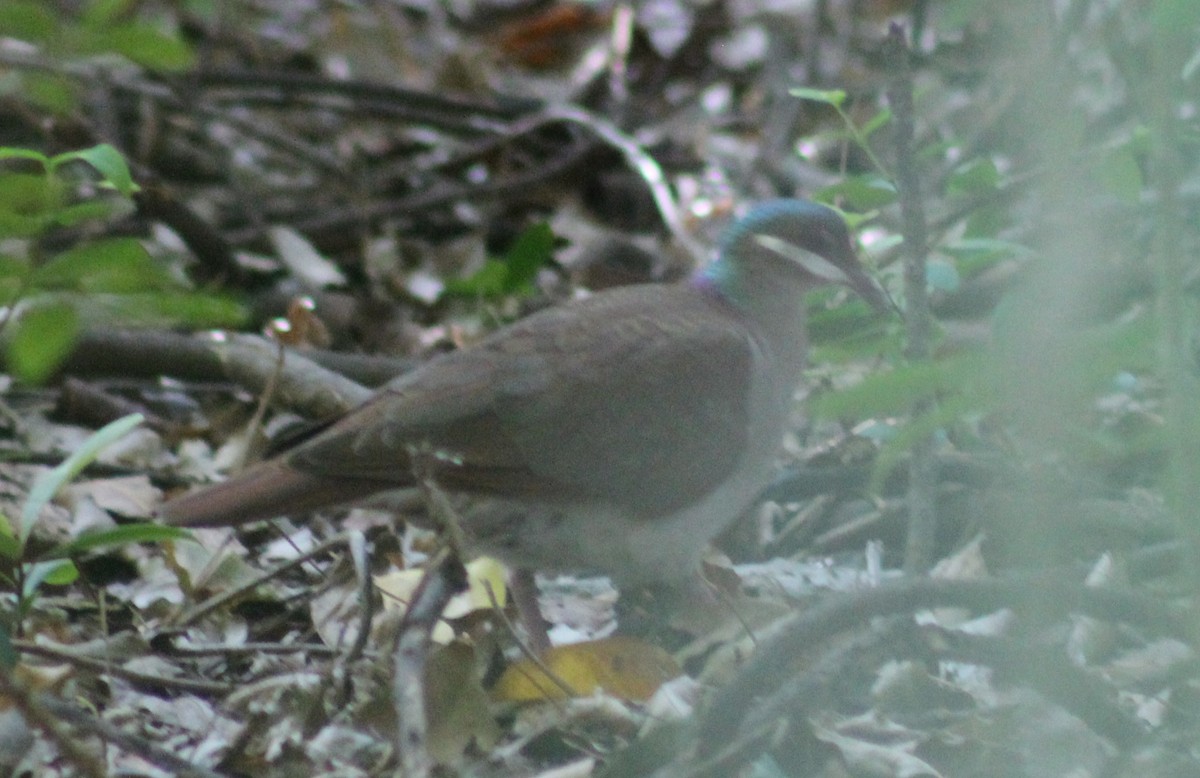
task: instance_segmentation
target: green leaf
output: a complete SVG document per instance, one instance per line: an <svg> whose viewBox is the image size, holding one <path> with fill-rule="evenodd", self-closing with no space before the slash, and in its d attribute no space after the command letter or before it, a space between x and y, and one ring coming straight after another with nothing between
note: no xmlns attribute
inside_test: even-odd
<svg viewBox="0 0 1200 778"><path fill-rule="evenodd" d="M22 283L30 274L29 259L23 256L15 257L0 253L0 282L11 283ZM0 305L7 304L7 301L0 299Z"/></svg>
<svg viewBox="0 0 1200 778"><path fill-rule="evenodd" d="M55 74L25 73L22 79L22 85L18 96L35 106L60 116L66 115L77 108L79 103L77 90L72 82Z"/></svg>
<svg viewBox="0 0 1200 778"><path fill-rule="evenodd" d="M51 166L56 167L67 161L78 160L85 162L100 172L106 182L123 195L130 196L140 189L133 181L128 166L122 154L114 147L109 144L100 144L90 148L57 155L51 161Z"/></svg>
<svg viewBox="0 0 1200 778"><path fill-rule="evenodd" d="M131 0L93 0L87 6L81 18L83 24L90 27L101 27L109 25L130 10Z"/></svg>
<svg viewBox="0 0 1200 778"><path fill-rule="evenodd" d="M814 199L827 204L835 202L839 198L843 199L847 205L856 210L872 210L891 204L897 200L897 192L893 184L883 177L873 174L866 174L847 178L841 182L824 188L815 193Z"/></svg>
<svg viewBox="0 0 1200 778"><path fill-rule="evenodd" d="M20 159L38 162L45 166L49 166L49 157L39 152L28 149L12 147L0 147L0 160L15 159Z"/></svg>
<svg viewBox="0 0 1200 778"><path fill-rule="evenodd" d="M552 260L554 241L554 235L548 223L540 223L531 226L519 235L504 257L504 262L509 267L508 290L514 292L531 284L536 278L538 271Z"/></svg>
<svg viewBox="0 0 1200 778"><path fill-rule="evenodd" d="M553 256L554 236L548 224L540 223L530 227L521 234L501 259L487 261L479 271L464 279L455 279L447 282L443 293L453 296L496 297L512 294L528 294L539 270L550 262Z"/></svg>
<svg viewBox="0 0 1200 778"><path fill-rule="evenodd" d="M5 305L10 305L17 300L26 289L25 285L19 278L11 276L0 276L0 306Z"/></svg>
<svg viewBox="0 0 1200 778"><path fill-rule="evenodd" d="M58 255L34 272L32 282L39 289L65 289L91 293L127 293L162 290L175 284L174 280L166 270L156 263L138 240L131 238L107 238L78 246Z"/></svg>
<svg viewBox="0 0 1200 778"><path fill-rule="evenodd" d="M846 99L847 93L843 90L820 90L808 88L792 88L788 92L793 96L803 99L827 104L836 107L842 106Z"/></svg>
<svg viewBox="0 0 1200 778"><path fill-rule="evenodd" d="M1194 35L1196 27L1200 24L1200 5L1193 0L1155 0L1152 5L1151 18L1155 26L1161 30L1191 39Z"/></svg>
<svg viewBox="0 0 1200 778"><path fill-rule="evenodd" d="M0 558L15 562L21 558L23 546L16 536L12 522L6 514L0 513Z"/></svg>
<svg viewBox="0 0 1200 778"><path fill-rule="evenodd" d="M1109 386L1113 376L1125 371L1134 372L1152 371L1159 366L1155 350L1159 332L1158 322L1154 317L1146 315L1128 320L1122 320L1087 328L1071 335L1071 343L1075 358L1080 362L1078 368L1083 376L1099 387Z"/></svg>
<svg viewBox="0 0 1200 778"><path fill-rule="evenodd" d="M502 261L496 260L487 260L482 268L467 278L459 279L452 279L446 282L443 295L481 297L497 297L502 295L506 286L509 271Z"/></svg>
<svg viewBox="0 0 1200 778"><path fill-rule="evenodd" d="M986 238L972 238L958 240L948 244L943 250L961 259L974 259L980 256L988 256L997 254L1007 256L1027 256L1031 254L1031 248L1015 242L1000 239Z"/></svg>
<svg viewBox="0 0 1200 778"><path fill-rule="evenodd" d="M874 132L889 123L893 115L890 108L884 108L864 124L859 131L862 138L867 138Z"/></svg>
<svg viewBox="0 0 1200 778"><path fill-rule="evenodd" d="M78 570L71 560L53 560L35 563L28 568L22 593L22 599L26 603L22 610L26 612L33 597L43 584L47 583L53 585L69 585L78 579Z"/></svg>
<svg viewBox="0 0 1200 778"><path fill-rule="evenodd" d="M856 231L864 225L875 219L879 216L879 211L876 209L869 210L864 212L844 211L831 203L825 203L836 210L842 215L851 231L852 232ZM873 251L878 254L885 250L881 248L876 248L873 244ZM895 240L897 244L901 242L901 236L896 235Z"/></svg>
<svg viewBox="0 0 1200 778"><path fill-rule="evenodd" d="M945 245L942 250L946 254L954 258L963 274L969 276L1004 259L1012 257L1024 257L1031 254L1031 250L1027 247L1011 241L989 238L964 238Z"/></svg>
<svg viewBox="0 0 1200 778"><path fill-rule="evenodd" d="M807 328L811 343L822 350L822 361L844 361L850 358L862 358L868 355L876 355L888 349L883 340L889 333L885 320L876 315L871 307L855 295L849 295L842 304L830 307L829 299L835 296L845 295L846 291L830 287L816 290L806 296L809 314Z"/></svg>
<svg viewBox="0 0 1200 778"><path fill-rule="evenodd" d="M946 183L946 190L949 195L971 195L995 191L1000 182L1000 174L993 161L988 158L975 158L961 165L951 174Z"/></svg>
<svg viewBox="0 0 1200 778"><path fill-rule="evenodd" d="M139 543L154 543L172 540L188 540L194 538L191 533L181 528L151 523L136 523L121 526L108 530L86 533L68 543L56 547L45 555L46 559L71 556L87 551L113 546L123 546Z"/></svg>
<svg viewBox="0 0 1200 778"><path fill-rule="evenodd" d="M7 0L0 4L0 37L9 37L36 43L48 41L54 36L58 29L58 19L45 2L27 2L23 0Z"/></svg>
<svg viewBox="0 0 1200 778"><path fill-rule="evenodd" d="M47 221L36 216L28 216L4 211L0 204L0 239L11 238L30 238L38 235L45 230Z"/></svg>
<svg viewBox="0 0 1200 778"><path fill-rule="evenodd" d="M991 239L1013 225L1013 215L1008 207L999 203L977 207L969 213L963 234L967 238Z"/></svg>
<svg viewBox="0 0 1200 778"><path fill-rule="evenodd" d="M52 302L32 307L24 312L13 325L14 331L7 347L8 362L11 372L21 380L31 384L41 384L54 373L73 347L79 327L78 318L73 307L62 303Z"/></svg>
<svg viewBox="0 0 1200 778"><path fill-rule="evenodd" d="M1108 190L1119 199L1130 205L1137 205L1140 201L1144 183L1141 169L1135 156L1127 145L1115 150L1100 160L1095 169L1095 175Z"/></svg>
<svg viewBox="0 0 1200 778"><path fill-rule="evenodd" d="M88 321L114 319L128 325L157 326L182 326L192 328L238 328L248 321L248 312L244 306L232 298L191 292L165 290L150 292L126 293L117 295L94 293L81 297L78 303L87 313Z"/></svg>
<svg viewBox="0 0 1200 778"><path fill-rule="evenodd" d="M149 24L138 22L130 22L104 29L90 31L84 35L80 45L85 51L96 53L113 52L123 55L134 63L152 70L170 72L180 71L191 67L195 59L192 49L179 38L164 33Z"/></svg>
<svg viewBox="0 0 1200 778"><path fill-rule="evenodd" d="M960 277L954 263L937 257L928 259L926 266L926 285L933 290L951 292L957 289L960 284Z"/></svg>
<svg viewBox="0 0 1200 778"><path fill-rule="evenodd" d="M0 173L0 238L11 237L32 237L40 234L51 221L61 202L61 186L49 176L20 173Z"/></svg>
<svg viewBox="0 0 1200 778"><path fill-rule="evenodd" d="M23 506L21 522L21 541L25 541L37 520L41 510L59 491L93 461L103 449L122 437L144 420L140 414L131 414L110 423L87 438L82 445L65 460L53 469L41 475L35 482Z"/></svg>
<svg viewBox="0 0 1200 778"><path fill-rule="evenodd" d="M60 226L71 227L86 221L102 221L123 215L129 211L128 201L112 198L87 200L69 205L60 209L53 214L53 221Z"/></svg>
<svg viewBox="0 0 1200 778"><path fill-rule="evenodd" d="M937 362L902 365L890 371L872 374L853 387L835 392L822 393L809 404L815 417L831 419L904 414L916 401L935 395L974 389L978 379L985 375L983 355L971 353L962 353Z"/></svg>
<svg viewBox="0 0 1200 778"><path fill-rule="evenodd" d="M60 560L58 564L48 560L48 565L49 571L43 580L47 584L59 586L65 586L74 583L79 578L79 572L75 564L69 560Z"/></svg>
<svg viewBox="0 0 1200 778"><path fill-rule="evenodd" d="M960 144L949 138L938 140L933 140L919 147L916 154L917 161L929 163L939 167L941 163L951 151L958 148Z"/></svg>

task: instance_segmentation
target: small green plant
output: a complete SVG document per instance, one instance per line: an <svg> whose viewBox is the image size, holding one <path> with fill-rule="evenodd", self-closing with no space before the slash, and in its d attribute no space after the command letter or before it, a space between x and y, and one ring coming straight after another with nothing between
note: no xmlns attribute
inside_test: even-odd
<svg viewBox="0 0 1200 778"><path fill-rule="evenodd" d="M75 581L80 573L71 558L94 549L135 543L182 539L189 537L187 532L176 528L148 523L123 525L114 529L89 533L30 555L28 540L43 508L106 447L125 435L143 420L138 413L114 421L89 437L82 446L60 464L37 479L22 507L21 514L17 522L0 512L0 584L15 592L17 604L12 624L0 624L0 632L19 633L20 624L31 608L41 587L46 584L66 585Z"/></svg>
<svg viewBox="0 0 1200 778"><path fill-rule="evenodd" d="M244 319L242 308L231 301L190 291L134 237L87 237L84 228L132 213L132 198L138 189L119 150L105 143L92 148L50 156L28 149L0 147L0 305L7 309L0 321L9 371L26 382L39 383L52 375L72 348L80 328L91 326L186 323L195 326L235 326ZM74 240L67 248L48 255L45 238L52 234Z"/></svg>
<svg viewBox="0 0 1200 778"><path fill-rule="evenodd" d="M469 277L450 281L445 286L445 296L475 297L491 299L513 295L521 296L531 294L538 271L552 260L555 237L548 224L540 223L528 228L521 233L502 257L489 259L482 268Z"/></svg>
<svg viewBox="0 0 1200 778"><path fill-rule="evenodd" d="M891 121L892 114L890 109L883 109L861 126L842 108L848 96L844 90L822 90L807 88L794 88L789 91L791 95L803 99L828 105L836 111L845 126L845 137L855 143L862 149L878 172L863 176L851 177L838 186L836 193L846 197L854 196L865 198L869 202L858 202L854 197L850 200L856 207L865 208L882 206L893 202L897 196L890 170L876 155L869 141L870 136ZM819 195L818 199L828 201Z"/></svg>

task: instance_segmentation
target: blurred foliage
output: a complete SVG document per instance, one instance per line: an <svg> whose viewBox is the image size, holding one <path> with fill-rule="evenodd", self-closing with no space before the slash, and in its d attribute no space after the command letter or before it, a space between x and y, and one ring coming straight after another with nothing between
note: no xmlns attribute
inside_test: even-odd
<svg viewBox="0 0 1200 778"><path fill-rule="evenodd" d="M1197 180L1194 90L1200 53L1195 37L1199 4L1167 0L1146 4L1073 4L1052 8L1033 2L1002 4L957 0L939 5L930 17L938 34L914 61L917 83L918 160L931 231L925 280L936 305L975 293L987 304L960 305L942 319L932 363L903 364L897 323L852 331L854 338L830 339L825 311L814 317L815 360L881 355L897 367L876 372L852 389L825 391L813 405L818 416L851 419L885 415L896 425L880 457L878 479L900 460L913 440L932 431L966 449L979 443L977 419L987 415L1006 443L1025 453L1027 467L1054 460L1068 481L1096 465L1111 474L1131 459L1170 448L1170 437L1186 427L1144 425L1146 408L1168 408L1170 397L1163 392L1163 353L1194 375L1195 355L1180 347L1164 348L1164 315L1184 317L1190 332L1198 318L1194 294L1171 295L1166 305L1151 292L1163 279L1150 252L1151 238L1161 227L1162 182L1151 177L1154 142L1170 138L1179 182ZM858 211L871 230L869 247L893 296L902 299L895 223L877 217L898 199L890 168L891 113L845 91L798 88L791 95L833 109L843 128L799 141L799 150L819 148L823 136L841 142L844 176L816 196ZM1171 63L1146 56L1166 29L1174 32L1182 57ZM1197 234L1182 230L1163 248L1175 259L1195 255ZM1153 67L1164 67L1162 102L1171 108L1156 114L1146 81ZM1098 407L1112 399L1114 380L1121 375L1135 376L1136 392L1114 406ZM914 401L935 396L939 409L921 421L903 421ZM1171 282L1177 288L1196 276L1194 262ZM1137 424L1114 423L1113 414L1139 416ZM1146 470L1129 471L1128 478L1144 477ZM1118 476L1111 485L1134 485Z"/></svg>
<svg viewBox="0 0 1200 778"><path fill-rule="evenodd" d="M185 324L195 327L240 324L245 318L240 306L228 300L194 292L158 258L152 257L140 240L124 237L88 237L90 225L114 222L133 210L131 199L137 190L122 155L110 145L50 156L26 149L0 148L0 304L9 310L3 321L7 362L14 375L33 384L46 380L69 353L81 327ZM47 249L50 237L62 249Z"/></svg>
<svg viewBox="0 0 1200 778"><path fill-rule="evenodd" d="M146 5L135 0L92 0L80 4L74 13L67 13L62 6L37 0L8 0L0 5L0 36L15 38L36 46L45 60L63 66L71 62L89 58L118 56L136 65L155 71L170 72L185 70L193 64L194 58L189 46L168 29L172 17L164 14L152 19L139 18L140 7ZM77 84L63 73L48 69L11 72L0 85L2 92L28 101L37 107L59 114L67 113L77 107Z"/></svg>

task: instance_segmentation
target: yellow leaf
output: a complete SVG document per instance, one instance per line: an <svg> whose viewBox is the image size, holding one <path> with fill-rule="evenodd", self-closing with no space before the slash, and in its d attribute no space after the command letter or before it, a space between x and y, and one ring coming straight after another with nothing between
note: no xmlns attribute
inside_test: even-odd
<svg viewBox="0 0 1200 778"><path fill-rule="evenodd" d="M466 564L469 586L468 590L453 597L442 613L443 620L460 618L478 610L487 610L492 607L489 589L494 592L497 603L502 607L506 604L505 570L502 564L490 557L479 557ZM381 574L372 578L376 587L383 594L384 607L406 609L413 593L425 574L421 569L410 569ZM433 636L435 642L447 644L455 635L445 621L440 621L436 627Z"/></svg>
<svg viewBox="0 0 1200 778"><path fill-rule="evenodd" d="M648 700L662 683L680 675L682 671L668 653L662 649L634 638L617 636L605 639L550 648L542 658L543 663L577 696L587 696L599 689L619 698L637 702ZM521 702L561 699L566 696L563 689L534 663L526 659L509 666L492 689L492 697L500 701Z"/></svg>
<svg viewBox="0 0 1200 778"><path fill-rule="evenodd" d="M506 603L506 570L500 562L490 557L477 557L466 565L469 584L468 591L453 598L444 611L443 617L448 619L459 618L477 610L489 610L492 606L492 599L489 595L489 589L494 595L498 605L503 608Z"/></svg>

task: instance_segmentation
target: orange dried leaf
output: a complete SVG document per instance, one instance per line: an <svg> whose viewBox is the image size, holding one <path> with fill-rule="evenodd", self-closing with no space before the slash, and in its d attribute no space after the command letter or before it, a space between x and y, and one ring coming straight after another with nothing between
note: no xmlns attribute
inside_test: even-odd
<svg viewBox="0 0 1200 778"><path fill-rule="evenodd" d="M506 56L528 67L537 68L550 68L561 64L569 55L579 37L602 27L605 21L605 16L583 5L568 5L554 6L537 15L505 25L499 33L499 47Z"/></svg>

